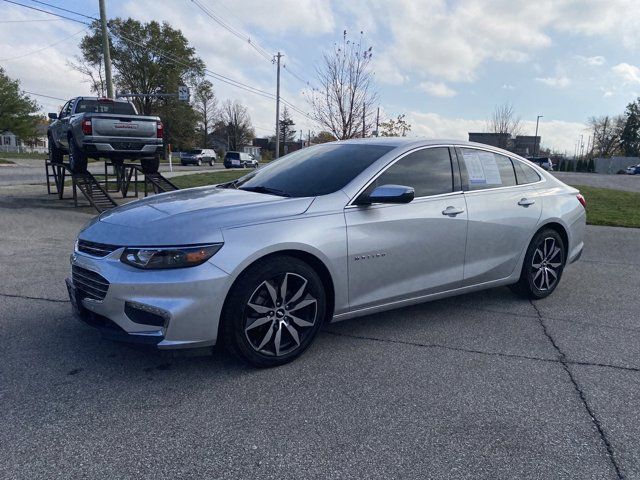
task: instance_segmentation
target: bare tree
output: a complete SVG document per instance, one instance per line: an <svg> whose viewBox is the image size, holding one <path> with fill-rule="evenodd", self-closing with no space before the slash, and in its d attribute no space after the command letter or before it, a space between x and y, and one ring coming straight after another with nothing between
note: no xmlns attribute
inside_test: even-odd
<svg viewBox="0 0 640 480"><path fill-rule="evenodd" d="M608 116L598 117L591 117L586 124L593 130L593 138L594 138L592 150L593 156L600 157L609 157L621 151L621 135L624 128L625 120L623 115L612 117Z"/></svg>
<svg viewBox="0 0 640 480"><path fill-rule="evenodd" d="M102 57L98 57L96 61L89 60L86 58L76 56L74 61L67 61L68 66L86 76L87 78L83 80L85 83L89 83L91 92L95 92L97 96L104 97L106 96L106 81L104 75Z"/></svg>
<svg viewBox="0 0 640 480"><path fill-rule="evenodd" d="M217 106L218 102L213 89L213 85L209 80L203 79L197 83L194 89L193 106L199 117L203 132L203 147L207 149L208 143L208 135L218 116L218 111Z"/></svg>
<svg viewBox="0 0 640 480"><path fill-rule="evenodd" d="M506 104L496 106L493 113L487 123L486 130L492 133L501 134L498 147L505 149L510 138L522 134L522 126L520 117L517 117L514 111L513 105L509 103L504 103Z"/></svg>
<svg viewBox="0 0 640 480"><path fill-rule="evenodd" d="M254 130L251 124L251 120L247 108L238 102L228 100L223 104L222 111L222 117L226 127L228 139L228 148L231 150L238 150L242 145L249 144L252 140L254 136Z"/></svg>
<svg viewBox="0 0 640 480"><path fill-rule="evenodd" d="M312 92L310 99L313 115L315 120L338 139L346 139L358 137L369 133L373 124L374 106L377 100L377 95L373 89L373 74L371 70L372 47L363 48L362 44L363 32L357 43L349 40L345 29L342 44L335 44L332 52L323 54L323 63L317 70L317 76L320 87Z"/></svg>

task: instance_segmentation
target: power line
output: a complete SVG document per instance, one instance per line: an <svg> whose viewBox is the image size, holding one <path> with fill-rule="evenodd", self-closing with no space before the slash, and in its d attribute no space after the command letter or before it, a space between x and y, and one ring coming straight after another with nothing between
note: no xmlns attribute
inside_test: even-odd
<svg viewBox="0 0 640 480"><path fill-rule="evenodd" d="M35 93L33 92L23 91L23 93L30 95L38 96L51 99L63 101L67 101L69 99L58 98L60 97L51 96L43 94Z"/></svg>
<svg viewBox="0 0 640 480"><path fill-rule="evenodd" d="M191 0L193 4L206 14L209 17L225 29L241 40L245 41L261 55L269 61L271 61L274 55L271 55L248 36L242 33L240 30L236 29L227 23L220 17L212 12L198 0Z"/></svg>
<svg viewBox="0 0 640 480"><path fill-rule="evenodd" d="M83 29L73 34L58 41L41 48L13 57L6 58L0 59L3 63L5 61L10 61L22 58L42 51L57 45L87 30L88 29L84 28Z"/></svg>
<svg viewBox="0 0 640 480"><path fill-rule="evenodd" d="M60 18L58 19L36 19L16 20L4 20L0 21L0 24L5 23L20 23L41 22L47 22L60 21L64 19Z"/></svg>
<svg viewBox="0 0 640 480"><path fill-rule="evenodd" d="M92 20L97 20L96 18L77 12L70 10L51 4L38 0L30 0L34 3L37 3L46 6L62 11L73 14Z"/></svg>
<svg viewBox="0 0 640 480"><path fill-rule="evenodd" d="M86 25L90 25L87 22L76 19L59 14L42 9L35 7L27 5L11 0L2 0L8 3L20 6L26 8L41 12L74 22L79 23ZM80 15L82 14L77 14Z"/></svg>

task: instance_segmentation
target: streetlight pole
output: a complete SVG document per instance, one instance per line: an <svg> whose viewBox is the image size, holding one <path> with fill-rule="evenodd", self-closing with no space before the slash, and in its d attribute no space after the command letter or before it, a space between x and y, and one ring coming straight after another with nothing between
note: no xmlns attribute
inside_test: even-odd
<svg viewBox="0 0 640 480"><path fill-rule="evenodd" d="M536 121L536 126L534 140L534 147L533 158L537 157L538 143L538 133L539 119L544 117L542 116L544 115L538 115Z"/></svg>

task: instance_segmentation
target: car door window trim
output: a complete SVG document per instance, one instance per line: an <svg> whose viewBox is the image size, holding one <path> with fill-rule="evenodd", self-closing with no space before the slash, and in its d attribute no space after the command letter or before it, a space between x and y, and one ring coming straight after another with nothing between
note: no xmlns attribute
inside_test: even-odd
<svg viewBox="0 0 640 480"><path fill-rule="evenodd" d="M344 208L359 207L363 207L354 203L364 191L365 191L384 173L396 163L407 156L418 151L434 148L447 148L449 154L452 171L452 187L453 191L440 194L415 197L411 203L421 199L447 196L462 193L461 182L460 178L456 181L456 176L451 149L452 145L441 144L436 145L422 146L410 150L402 154L383 167L362 187L348 203ZM460 190L455 190L457 188Z"/></svg>

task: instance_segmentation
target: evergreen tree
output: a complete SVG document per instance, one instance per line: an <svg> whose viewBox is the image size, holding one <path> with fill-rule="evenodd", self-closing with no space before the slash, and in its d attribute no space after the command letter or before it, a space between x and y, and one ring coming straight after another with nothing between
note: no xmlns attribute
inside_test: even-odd
<svg viewBox="0 0 640 480"><path fill-rule="evenodd" d="M626 117L620 140L622 148L626 156L640 156L640 97L635 102L631 102L627 107L625 113L625 117Z"/></svg>

